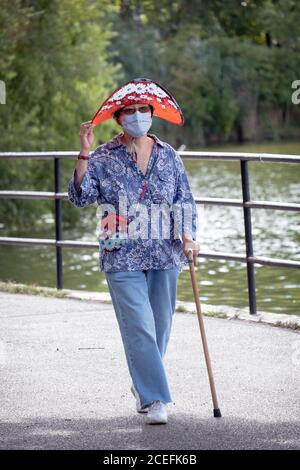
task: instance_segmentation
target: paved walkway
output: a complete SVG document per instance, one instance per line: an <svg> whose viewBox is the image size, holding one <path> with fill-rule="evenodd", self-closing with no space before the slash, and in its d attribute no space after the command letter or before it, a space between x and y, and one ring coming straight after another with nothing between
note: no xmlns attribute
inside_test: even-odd
<svg viewBox="0 0 300 470"><path fill-rule="evenodd" d="M223 449L300 449L299 403L300 335L294 331L245 321L209 318L205 321L222 416L220 420L212 417L212 408L198 325L197 316L187 313L176 313L165 363L175 404L169 406L169 421L167 425L157 426L145 425L145 416L135 413L134 400L129 390L130 382L117 323L111 305L95 302L52 298L0 292L0 369L1 374L0 389L0 449L7 449Z"/></svg>

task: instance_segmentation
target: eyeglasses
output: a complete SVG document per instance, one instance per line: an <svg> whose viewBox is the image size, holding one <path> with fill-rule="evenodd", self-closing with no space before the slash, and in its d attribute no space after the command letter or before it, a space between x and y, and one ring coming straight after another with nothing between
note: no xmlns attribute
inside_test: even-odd
<svg viewBox="0 0 300 470"><path fill-rule="evenodd" d="M142 113L146 113L150 111L150 106L148 105L144 105L146 106L142 106L137 109L135 108L125 108L120 111L127 115L131 115L138 111Z"/></svg>

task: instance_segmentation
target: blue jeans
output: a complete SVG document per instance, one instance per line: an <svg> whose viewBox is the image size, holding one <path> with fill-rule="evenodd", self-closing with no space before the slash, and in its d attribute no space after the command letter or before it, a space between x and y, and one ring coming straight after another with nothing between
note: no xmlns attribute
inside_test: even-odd
<svg viewBox="0 0 300 470"><path fill-rule="evenodd" d="M170 394L163 362L163 358L166 351L172 324L172 319L176 304L177 282L181 267L180 266L165 270L154 270L119 272L104 272L107 281L121 335L129 371L134 386L140 398L142 408L146 407L156 400L166 403L173 402Z"/></svg>

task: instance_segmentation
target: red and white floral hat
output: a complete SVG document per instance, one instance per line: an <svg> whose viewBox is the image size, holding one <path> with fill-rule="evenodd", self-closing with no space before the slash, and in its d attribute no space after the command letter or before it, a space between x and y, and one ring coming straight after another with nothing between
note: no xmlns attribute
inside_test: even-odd
<svg viewBox="0 0 300 470"><path fill-rule="evenodd" d="M153 115L161 118L178 125L183 125L184 121L183 115L179 106L171 94L163 87L156 82L146 78L138 78L125 83L114 91L102 104L92 119L92 123L96 125L112 117L115 112L125 106L138 103L139 104L147 104L152 105L154 110Z"/></svg>

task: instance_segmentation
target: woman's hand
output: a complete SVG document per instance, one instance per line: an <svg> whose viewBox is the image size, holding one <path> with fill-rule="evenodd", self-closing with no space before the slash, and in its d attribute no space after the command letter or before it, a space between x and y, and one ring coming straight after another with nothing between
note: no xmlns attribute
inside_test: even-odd
<svg viewBox="0 0 300 470"><path fill-rule="evenodd" d="M187 258L188 256L189 258L189 251L191 251L193 252L193 256L194 258L199 254L200 250L200 246L199 242L195 241L191 236L187 234L183 234L182 238L183 246L183 250Z"/></svg>
<svg viewBox="0 0 300 470"><path fill-rule="evenodd" d="M82 122L80 129L80 137L81 149L81 153L85 154L86 153L88 155L93 144L94 138L93 129L95 125L90 122L92 121L88 121L83 123Z"/></svg>

